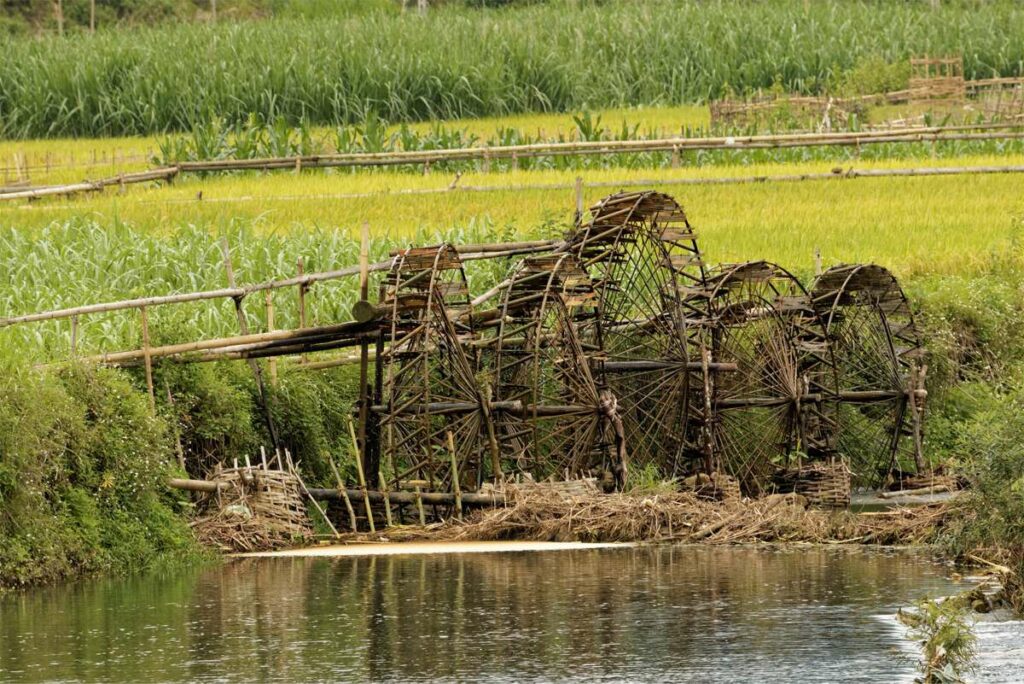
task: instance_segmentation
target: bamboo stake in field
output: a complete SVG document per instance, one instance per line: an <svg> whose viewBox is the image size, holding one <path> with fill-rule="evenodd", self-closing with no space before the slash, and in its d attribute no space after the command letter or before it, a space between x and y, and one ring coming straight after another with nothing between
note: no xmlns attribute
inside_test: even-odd
<svg viewBox="0 0 1024 684"><path fill-rule="evenodd" d="M275 327L274 314L274 308L271 290L265 290L265 298L267 322L267 333L273 332ZM271 385L276 388L278 386L277 359L272 356L268 362L268 368L270 376Z"/></svg>
<svg viewBox="0 0 1024 684"><path fill-rule="evenodd" d="M78 326L78 316L72 316L71 319L71 340L70 338L71 354L71 358L77 358Z"/></svg>
<svg viewBox="0 0 1024 684"><path fill-rule="evenodd" d="M280 446L275 424L269 406L269 398L260 365L255 359L248 359L248 363L255 379L257 388L257 396L265 421L272 444L276 452ZM224 257L224 266L227 274L228 286L231 290L236 288L235 278L232 265L229 245L225 237L221 242L221 247ZM241 334L244 336L249 334L249 328L242 305L242 297L233 297L235 308Z"/></svg>
<svg viewBox="0 0 1024 684"><path fill-rule="evenodd" d="M369 340L365 338L360 342L359 383L359 405L358 409L360 450L365 459L367 452L367 424L369 416L369 393L368 380L369 358ZM369 296L369 224L365 220L361 227L361 234L359 264L360 270L359 279L360 301L367 301ZM369 467L369 463L364 463L364 467Z"/></svg>
<svg viewBox="0 0 1024 684"><path fill-rule="evenodd" d="M142 333L143 355L148 395L149 395L151 412L155 414L156 410L155 396L153 378L152 358L150 352L150 339L148 321L148 315L146 307L141 307L140 310Z"/></svg>

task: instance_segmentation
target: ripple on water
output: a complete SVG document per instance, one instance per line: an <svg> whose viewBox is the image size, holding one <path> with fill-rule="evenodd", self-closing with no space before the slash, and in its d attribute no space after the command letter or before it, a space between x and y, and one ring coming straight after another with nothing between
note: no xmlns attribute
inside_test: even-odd
<svg viewBox="0 0 1024 684"><path fill-rule="evenodd" d="M637 547L546 552L334 558L241 559L213 569L74 584L0 598L0 680L152 681L156 680L343 679L409 681L510 681L567 680L873 682L911 680L915 653L893 618L896 609L924 595L939 596L963 589L946 577L944 568L914 554L873 553L859 550L678 547ZM978 629L983 656L978 674L979 681L1004 682L1024 680L1024 631L1019 623L982 622Z"/></svg>

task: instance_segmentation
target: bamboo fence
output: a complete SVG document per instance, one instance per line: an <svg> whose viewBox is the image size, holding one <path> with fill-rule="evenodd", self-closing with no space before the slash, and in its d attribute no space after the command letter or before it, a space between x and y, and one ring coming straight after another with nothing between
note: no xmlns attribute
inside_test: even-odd
<svg viewBox="0 0 1024 684"><path fill-rule="evenodd" d="M455 161L482 161L562 156L595 156L619 154L694 151L772 149L837 146L859 146L875 144L1023 139L1024 122L906 128L848 133L807 133L776 135L730 136L693 138L677 137L643 140L565 142L507 146L487 146L440 150L316 155L253 159L236 159L190 162L73 184L12 188L0 193L0 201L34 200L52 196L68 196L141 183L169 181L182 174L210 172L292 170L305 168L372 167L412 165L428 168L431 164Z"/></svg>

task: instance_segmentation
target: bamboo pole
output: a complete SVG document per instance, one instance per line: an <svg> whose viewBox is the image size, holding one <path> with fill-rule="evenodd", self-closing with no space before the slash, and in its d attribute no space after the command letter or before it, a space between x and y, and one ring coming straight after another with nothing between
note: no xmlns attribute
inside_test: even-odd
<svg viewBox="0 0 1024 684"><path fill-rule="evenodd" d="M578 225L581 223L584 211L583 178L578 176L575 180L575 208L574 225Z"/></svg>
<svg viewBox="0 0 1024 684"><path fill-rule="evenodd" d="M316 498L311 493L307 487L298 470L292 462L290 452L285 448L285 454L291 471L298 481L301 488L333 533L335 537L340 536L337 530Z"/></svg>
<svg viewBox="0 0 1024 684"><path fill-rule="evenodd" d="M449 505L455 502L455 495L450 492L415 492L393 491L388 494L393 503L408 504L415 504L418 496L422 504L433 505ZM228 483L180 478L168 478L167 483L171 488L207 493L214 493L229 486ZM343 494L339 489L310 487L307 492L316 500L342 500L346 497L361 497L364 493L361 489L345 489ZM500 497L486 494L464 493L462 497L463 506L501 506L506 502ZM367 489L365 492L367 502L384 502L384 496L382 492Z"/></svg>
<svg viewBox="0 0 1024 684"><path fill-rule="evenodd" d="M454 436L452 432L448 430L447 435L447 441L451 462L451 475L455 499L455 504L456 516L458 520L462 521L462 499L456 451L454 441Z"/></svg>
<svg viewBox="0 0 1024 684"><path fill-rule="evenodd" d="M58 33L62 38L64 35L64 23L63 0L54 0L54 13L58 28Z"/></svg>
<svg viewBox="0 0 1024 684"><path fill-rule="evenodd" d="M306 286L305 282L301 282L298 286L298 305L299 327L306 328ZM304 275L304 263L303 259L300 255L297 259L296 268L297 278L301 279ZM300 357L300 363L305 363L306 359L305 355Z"/></svg>
<svg viewBox="0 0 1024 684"><path fill-rule="evenodd" d="M968 140L1013 139L1024 137L1024 133L1015 132L973 133L963 132L1004 128L1023 128L1021 123L938 127L923 127L854 132L707 137L549 143L539 143L485 148L490 159L503 158L513 159L553 156L601 155L637 152L671 152L675 150L766 149L798 147L851 146L870 144ZM485 147L472 147L424 151L407 151L301 156L303 166L310 167L421 165L427 163L479 160L484 157ZM195 162L183 162L176 167L182 172L289 169L294 167L297 156L257 159L231 159Z"/></svg>
<svg viewBox="0 0 1024 684"><path fill-rule="evenodd" d="M360 266L355 266L329 271L302 275L297 277L254 284L248 286L142 298L87 305L5 318L0 318L0 328L18 324L138 308L142 306L151 307L215 299L233 298L238 299L260 291L279 289L351 277L360 274ZM464 248L455 247L463 261L468 261L509 256L509 250L499 251L500 245L466 245L475 251L462 252ZM546 251L561 244L561 240L549 240L524 243L510 243L515 253L532 253ZM368 265L370 273L390 270L394 261L390 259Z"/></svg>
<svg viewBox="0 0 1024 684"><path fill-rule="evenodd" d="M78 316L71 316L71 341L70 339L71 354L72 359L77 358L78 334Z"/></svg>
<svg viewBox="0 0 1024 684"><path fill-rule="evenodd" d="M152 358L150 351L150 339L148 321L148 316L146 307L142 307L140 310L142 333L143 355L148 395L149 395L151 412L155 414L156 410L155 395L153 379Z"/></svg>
<svg viewBox="0 0 1024 684"><path fill-rule="evenodd" d="M274 308L271 290L265 290L265 298L267 322L267 332L273 332L275 327L274 314ZM276 358L272 357L268 362L268 368L271 384L275 389L278 385L278 371Z"/></svg>
<svg viewBox="0 0 1024 684"><path fill-rule="evenodd" d="M345 505L350 521L351 531L356 534L358 530L356 515L346 488L338 470L332 458L327 458L338 485L337 490Z"/></svg>
<svg viewBox="0 0 1024 684"><path fill-rule="evenodd" d="M279 442L276 427L270 410L268 393L264 381L261 367L257 361L249 358L248 363L253 374L257 389L257 398L261 408L268 431L272 445L276 452L279 447ZM227 238L222 238L221 245L229 289L235 289L235 278ZM242 298L236 296L233 300L241 334L244 336L249 334L248 323L242 305Z"/></svg>
<svg viewBox="0 0 1024 684"><path fill-rule="evenodd" d="M376 532L374 520L369 498L364 470L362 460L362 456L360 453L355 430L350 418L348 422L350 435L352 442L354 455L360 487L364 503L371 534Z"/></svg>
<svg viewBox="0 0 1024 684"><path fill-rule="evenodd" d="M532 157L666 151L676 154L681 150L747 149L829 146L858 146L866 144L932 142L964 140L1015 139L1024 138L1024 133L964 133L960 132L1023 127L1020 123L989 124L895 129L849 133L809 133L757 136L690 138L680 137L648 140L541 143L513 146L460 148L444 150L297 156L275 158L184 162L179 165L120 175L92 182L29 189L18 192L0 194L0 199L32 199L53 195L66 195L100 190L109 185L124 185L155 180L172 180L178 173L212 171L293 169L298 165L311 168L362 166L417 165L448 161ZM462 185L447 190L466 190Z"/></svg>
<svg viewBox="0 0 1024 684"><path fill-rule="evenodd" d="M359 377L359 403L358 408L359 430L359 442L362 455L365 459L368 453L367 444L367 424L369 416L369 406L370 402L368 381L369 363L369 340L365 338L360 342ZM359 265L360 269L359 280L360 301L367 301L369 297L369 224L365 220L361 226ZM365 462L364 467L369 467L369 463Z"/></svg>
<svg viewBox="0 0 1024 684"><path fill-rule="evenodd" d="M393 527L393 522L391 508L391 501L389 496L389 492L384 475L380 472L378 472L378 480L381 493L383 494L385 507L385 518L387 527Z"/></svg>
<svg viewBox="0 0 1024 684"><path fill-rule="evenodd" d="M278 330L269 332L175 344L149 348L149 355L153 358L170 357L208 350L229 349L244 350L263 343L282 342L293 342L300 343L304 340L336 337L345 338L350 337L355 338L364 326L352 322L312 328L293 330ZM143 359L146 354L142 349L92 355L82 359L87 362L108 365L115 365Z"/></svg>
<svg viewBox="0 0 1024 684"><path fill-rule="evenodd" d="M165 389L167 397L168 405L174 418L174 428L176 452L177 459L182 472L187 472L184 450L181 440L180 427L177 417L174 413L174 409L175 403L169 385L165 378ZM264 460L264 469L266 469L266 464Z"/></svg>
<svg viewBox="0 0 1024 684"><path fill-rule="evenodd" d="M419 521L422 526L426 526L426 521L425 512L423 504L423 500L420 487L416 486L414 491L415 503L417 509Z"/></svg>

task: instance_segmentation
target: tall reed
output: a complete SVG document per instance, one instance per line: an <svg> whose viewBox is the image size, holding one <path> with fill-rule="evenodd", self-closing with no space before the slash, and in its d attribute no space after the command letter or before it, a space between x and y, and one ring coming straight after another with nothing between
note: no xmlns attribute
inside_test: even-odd
<svg viewBox="0 0 1024 684"><path fill-rule="evenodd" d="M454 5L431 11L428 15L374 13L309 20L280 18L261 22L153 27L67 38L0 39L0 135L12 137L135 134L188 129L216 114L232 124L256 112L268 118L331 124L364 121L372 112L390 122L649 104L700 102L730 89L741 91L779 84L796 92L820 92L837 76L866 59L901 61L914 54L964 53L966 77L1020 74L1024 65L1024 41L1019 40L1019 27L1024 25L1024 6L1000 0L991 3L945 2L935 10L927 3L832 0L810 3L794 0L633 3L616 0L604 3L554 2L500 10L475 10Z"/></svg>

